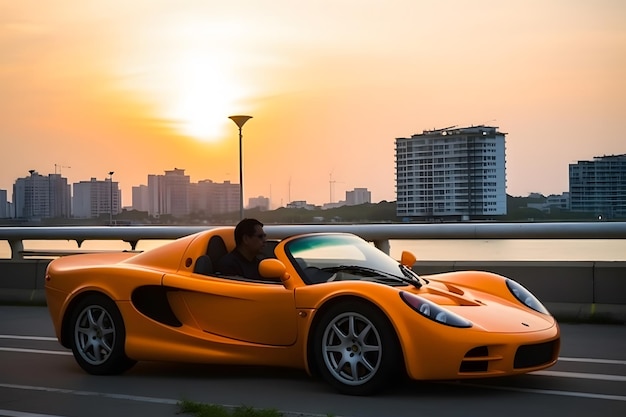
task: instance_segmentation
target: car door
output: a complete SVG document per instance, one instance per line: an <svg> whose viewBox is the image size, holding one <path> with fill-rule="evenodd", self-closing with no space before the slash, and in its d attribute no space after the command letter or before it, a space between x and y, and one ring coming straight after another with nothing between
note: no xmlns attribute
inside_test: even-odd
<svg viewBox="0 0 626 417"><path fill-rule="evenodd" d="M280 283L255 283L226 278L216 278L192 274L188 276L170 274L163 277L163 286L179 289L188 313L195 324L205 332L231 339L267 345L286 346L295 343L297 336L297 317L293 290L288 290Z"/></svg>

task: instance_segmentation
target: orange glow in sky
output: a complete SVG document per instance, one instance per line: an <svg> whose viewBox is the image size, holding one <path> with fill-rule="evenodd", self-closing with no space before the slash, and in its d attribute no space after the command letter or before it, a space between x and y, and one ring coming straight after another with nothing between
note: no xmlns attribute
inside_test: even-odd
<svg viewBox="0 0 626 417"><path fill-rule="evenodd" d="M498 1L494 0L421 2L412 0L321 0L303 3L286 0L254 1L95 0L87 2L48 0L43 8L39 0L0 1L0 189L7 189L11 201L12 183L33 168L45 176L60 167L70 183L105 177L113 170L122 190L123 205L131 205L131 187L147 183L147 175L182 167L194 182L206 179L238 182L238 129L227 116L240 113L254 116L244 127L244 197L270 196L273 208L298 199L318 204L345 199L345 192L361 186L370 189L373 201L395 201L394 140L434 128L489 124L507 133L507 194L518 196L534 192L557 194L568 190L568 164L597 156L626 153L626 2L615 0Z"/></svg>

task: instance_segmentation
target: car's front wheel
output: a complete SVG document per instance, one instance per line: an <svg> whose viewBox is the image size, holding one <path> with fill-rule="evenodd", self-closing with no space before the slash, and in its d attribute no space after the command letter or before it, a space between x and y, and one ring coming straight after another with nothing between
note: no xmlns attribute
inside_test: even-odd
<svg viewBox="0 0 626 417"><path fill-rule="evenodd" d="M401 350L393 328L385 316L376 308L364 302L351 301L335 305L325 312L316 329L314 337L314 355L317 368L325 380L342 393L353 395L366 395L374 393L389 385L394 377L400 377Z"/></svg>
<svg viewBox="0 0 626 417"><path fill-rule="evenodd" d="M70 321L72 334L71 340L72 352L77 362L86 372L97 375L116 374L124 372L136 363L125 355L124 349L125 339L125 327L120 311L111 299L101 294L92 294L82 299L75 307Z"/></svg>

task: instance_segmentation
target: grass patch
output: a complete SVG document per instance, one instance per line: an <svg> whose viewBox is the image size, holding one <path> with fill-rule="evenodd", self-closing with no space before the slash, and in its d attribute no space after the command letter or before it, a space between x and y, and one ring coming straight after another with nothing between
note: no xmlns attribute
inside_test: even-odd
<svg viewBox="0 0 626 417"><path fill-rule="evenodd" d="M183 400L178 403L180 413L191 414L197 417L283 417L284 414L274 409L256 409L247 406L243 406L228 408L220 405L199 403L187 400Z"/></svg>

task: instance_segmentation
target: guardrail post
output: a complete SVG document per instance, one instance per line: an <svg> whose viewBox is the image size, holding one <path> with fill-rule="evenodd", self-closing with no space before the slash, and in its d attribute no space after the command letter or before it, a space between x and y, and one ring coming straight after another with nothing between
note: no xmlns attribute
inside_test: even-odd
<svg viewBox="0 0 626 417"><path fill-rule="evenodd" d="M24 249L23 242L20 238L20 240L8 240L10 246L11 252L11 259L14 260L21 260L23 259L22 252Z"/></svg>
<svg viewBox="0 0 626 417"><path fill-rule="evenodd" d="M390 247L389 240L387 239L380 239L378 240L373 240L374 246L388 255L390 254Z"/></svg>

